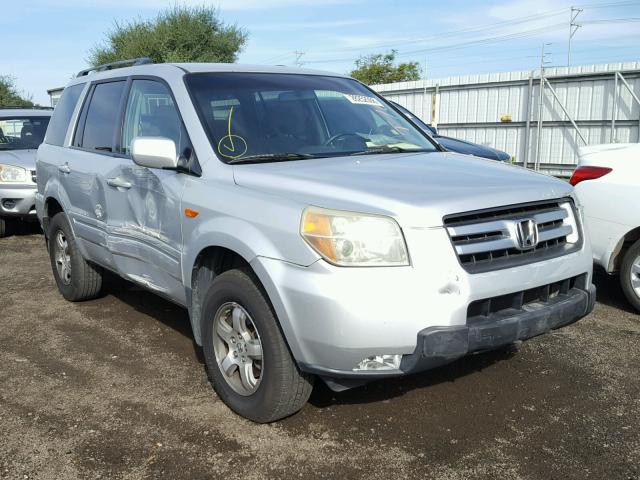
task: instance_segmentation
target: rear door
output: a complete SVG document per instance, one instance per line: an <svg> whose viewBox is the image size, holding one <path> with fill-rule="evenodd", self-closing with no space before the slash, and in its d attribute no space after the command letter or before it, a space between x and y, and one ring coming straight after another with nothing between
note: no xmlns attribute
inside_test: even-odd
<svg viewBox="0 0 640 480"><path fill-rule="evenodd" d="M109 243L118 271L134 281L183 304L185 299L181 271L182 232L181 225L181 200L185 176L174 171L147 168L135 164L131 157L131 144L136 137L161 137L173 140L176 146L176 156L193 157L193 150L170 90L162 81L150 78L132 78L125 107L117 154L121 157L117 169L110 171L105 187L107 191L109 210L108 215Z"/></svg>
<svg viewBox="0 0 640 480"><path fill-rule="evenodd" d="M69 216L74 225L75 235L83 242L88 259L109 268L114 268L108 234L109 213L119 205L109 205L110 189L106 188L108 178L115 176L123 159L116 156L115 147L119 132L121 113L125 99L125 88L127 84L126 79L111 79L92 84L86 97L71 146L66 153L66 165L61 166L61 177L71 205Z"/></svg>

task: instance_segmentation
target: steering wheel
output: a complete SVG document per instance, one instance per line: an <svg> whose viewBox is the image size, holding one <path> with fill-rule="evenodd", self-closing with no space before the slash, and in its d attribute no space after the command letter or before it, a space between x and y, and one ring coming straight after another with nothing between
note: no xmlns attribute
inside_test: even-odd
<svg viewBox="0 0 640 480"><path fill-rule="evenodd" d="M355 137L361 140L364 140L363 137L355 133L340 133L330 137L329 139L324 142L325 147L326 146L330 146L331 145L337 140L342 138Z"/></svg>

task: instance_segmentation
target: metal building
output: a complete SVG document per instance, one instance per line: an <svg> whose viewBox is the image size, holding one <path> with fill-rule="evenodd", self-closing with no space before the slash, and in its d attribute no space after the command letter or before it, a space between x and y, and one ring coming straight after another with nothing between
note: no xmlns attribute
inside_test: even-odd
<svg viewBox="0 0 640 480"><path fill-rule="evenodd" d="M494 147L510 153L514 158L514 162L536 168L538 162L541 171L562 176L569 175L576 162L577 148L585 144L640 142L640 61L611 64L548 68L544 70L542 83L540 71L499 73L453 77L373 86L376 91L407 108L429 123L437 127L442 135L451 136ZM539 143L537 131L541 131Z"/></svg>

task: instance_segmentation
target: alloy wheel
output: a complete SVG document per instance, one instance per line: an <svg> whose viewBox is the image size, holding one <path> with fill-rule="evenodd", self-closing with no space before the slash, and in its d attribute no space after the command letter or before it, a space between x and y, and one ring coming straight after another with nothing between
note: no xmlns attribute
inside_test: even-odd
<svg viewBox="0 0 640 480"><path fill-rule="evenodd" d="M630 275L631 285L637 297L640 298L640 255L633 261L630 271Z"/></svg>
<svg viewBox="0 0 640 480"><path fill-rule="evenodd" d="M60 279L65 285L69 285L71 282L71 259L68 242L65 234L62 230L58 230L55 235L54 256L57 272Z"/></svg>
<svg viewBox="0 0 640 480"><path fill-rule="evenodd" d="M260 336L253 320L249 314L242 306L235 302L226 302L216 312L214 320L213 343L217 363L228 385L237 393L244 396L248 396L254 393L258 388L263 375L263 354Z"/></svg>

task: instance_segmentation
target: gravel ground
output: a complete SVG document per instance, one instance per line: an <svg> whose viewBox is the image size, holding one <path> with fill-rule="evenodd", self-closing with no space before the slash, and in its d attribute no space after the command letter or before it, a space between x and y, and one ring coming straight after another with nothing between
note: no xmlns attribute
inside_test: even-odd
<svg viewBox="0 0 640 480"><path fill-rule="evenodd" d="M66 303L56 290L42 236L30 231L0 241L0 478L74 479L79 478L260 479L264 478L469 479L640 479L640 316L631 311L620 294L615 279L596 277L600 300L593 314L575 325L522 344L517 350L471 356L438 370L335 394L319 383L302 412L273 425L255 425L232 414L216 396L207 379L200 349L195 346L185 311L122 280L109 278L103 299L79 304Z"/></svg>

